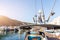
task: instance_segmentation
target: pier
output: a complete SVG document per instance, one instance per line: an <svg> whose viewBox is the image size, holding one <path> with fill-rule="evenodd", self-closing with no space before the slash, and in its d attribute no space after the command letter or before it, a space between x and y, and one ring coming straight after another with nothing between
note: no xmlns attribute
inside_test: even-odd
<svg viewBox="0 0 60 40"><path fill-rule="evenodd" d="M0 26L0 34L6 34L6 33L11 31L16 32L20 31L19 30L19 27L21 26Z"/></svg>

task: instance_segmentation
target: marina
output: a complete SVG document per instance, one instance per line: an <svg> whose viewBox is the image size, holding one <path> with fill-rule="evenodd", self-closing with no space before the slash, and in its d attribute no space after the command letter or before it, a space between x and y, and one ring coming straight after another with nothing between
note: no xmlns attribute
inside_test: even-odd
<svg viewBox="0 0 60 40"><path fill-rule="evenodd" d="M23 28L20 29L25 29L26 31L25 32L27 31L28 28L30 30L29 28L32 27L34 31L35 30L35 31L39 31L45 33L47 39L46 40L55 40L56 39L56 40L60 40L60 26L57 26L57 25L49 25L49 24L47 24L45 25L44 23L43 25L28 25L28 26L20 26L23 27ZM31 36L32 34L30 34ZM51 28L51 27L53 27ZM50 28L48 29L48 28ZM34 26L35 26L35 27ZM25 27L25 28L24 28ZM41 27L42 27L42 28ZM43 28L44 27L44 28ZM57 28L56 28L57 27ZM37 28L38 28L38 29ZM47 29L46 29L47 28ZM32 30L31 31L32 31ZM36 35L36 34L35 35ZM26 35L25 35L26 36ZM27 39L26 40L27 40Z"/></svg>
<svg viewBox="0 0 60 40"><path fill-rule="evenodd" d="M1 36L0 40L20 40L19 35L18 33L9 33L11 34L7 33L9 34L3 35L3 37Z"/></svg>
<svg viewBox="0 0 60 40"><path fill-rule="evenodd" d="M0 10L0 16L1 14L0 19L0 40L60 40L60 13L59 15L60 11L59 12L60 9L59 10L60 7L58 4L60 4L60 0L12 0L14 1L10 0L6 0L2 1L0 0L0 7L1 5Z"/></svg>
<svg viewBox="0 0 60 40"><path fill-rule="evenodd" d="M24 40L26 35L26 32L28 32L28 30L29 30L34 27L33 26L36 26L36 25L22 25L22 26L20 26L19 28L22 28L18 30L18 32L16 32L14 30L8 31L6 32L6 31L2 31L0 32L0 40ZM49 25L37 25L37 28L38 26L43 26L44 29L43 29L40 27L41 30L40 31L42 31L45 30L45 34L47 37L48 40L55 40L56 39L56 40L60 40L59 38L60 38L60 36L57 35L60 35L60 29L59 28L57 29L55 28L55 30L58 30L54 32L53 27L52 27L52 29L50 28L51 30L49 31L49 30L46 30L46 28L49 28L50 26L55 26L56 27L57 26L57 27L60 27L60 26L57 26L57 25L51 25L49 26ZM22 30L23 28L24 30ZM21 30L23 31L21 32ZM44 26L46 26L44 27ZM47 27L45 28L45 27ZM26 29L28 29L26 30ZM24 28L25 27L25 28ZM52 30L52 31L51 30ZM47 34L47 35L46 34ZM12 38L11 37L12 37Z"/></svg>

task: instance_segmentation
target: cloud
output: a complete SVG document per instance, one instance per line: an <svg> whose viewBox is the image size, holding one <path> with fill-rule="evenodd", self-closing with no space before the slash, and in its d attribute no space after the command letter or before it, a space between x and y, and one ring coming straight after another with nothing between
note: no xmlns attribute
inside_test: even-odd
<svg viewBox="0 0 60 40"><path fill-rule="evenodd" d="M59 16L55 18L54 18L52 22L49 22L49 24L51 24L60 25L60 16Z"/></svg>

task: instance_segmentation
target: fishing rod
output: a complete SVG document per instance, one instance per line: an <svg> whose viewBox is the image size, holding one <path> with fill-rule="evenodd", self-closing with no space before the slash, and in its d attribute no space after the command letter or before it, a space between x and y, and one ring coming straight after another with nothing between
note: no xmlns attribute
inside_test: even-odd
<svg viewBox="0 0 60 40"><path fill-rule="evenodd" d="M54 9L56 3L56 0L54 0L54 2L47 20L45 20L45 15L44 15L44 8L43 8L43 3L42 0L41 0L41 12L39 12L40 13L40 16L39 17L37 16L37 13L36 13L36 0L35 0L35 16L33 17L33 20L37 24L37 17L38 17L40 21L38 21L40 23L41 20L41 23L44 23L45 24L45 22L48 22L51 16L53 16L55 14L55 12L53 12L53 9ZM40 18L39 18L40 17Z"/></svg>
<svg viewBox="0 0 60 40"><path fill-rule="evenodd" d="M37 17L36 6L36 0L34 1L35 9L35 14L33 18L34 23L37 24Z"/></svg>
<svg viewBox="0 0 60 40"><path fill-rule="evenodd" d="M54 0L54 3L52 7L49 15L47 21L48 22L51 16L53 16L55 13L53 10L56 4L56 0Z"/></svg>
<svg viewBox="0 0 60 40"><path fill-rule="evenodd" d="M44 13L43 4L42 0L41 0L41 4L42 12L42 20L45 25L45 17Z"/></svg>

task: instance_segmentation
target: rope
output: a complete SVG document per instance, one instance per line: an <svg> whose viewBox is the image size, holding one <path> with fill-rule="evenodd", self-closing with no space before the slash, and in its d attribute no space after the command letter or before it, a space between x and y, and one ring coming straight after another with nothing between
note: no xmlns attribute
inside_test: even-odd
<svg viewBox="0 0 60 40"><path fill-rule="evenodd" d="M43 22L45 25L45 18L43 6L42 0L41 1L41 5L43 13L43 17L42 15L44 21Z"/></svg>
<svg viewBox="0 0 60 40"><path fill-rule="evenodd" d="M43 8L43 5L42 0L41 1L42 12L43 10L44 12Z"/></svg>
<svg viewBox="0 0 60 40"><path fill-rule="evenodd" d="M48 22L51 16L52 15L54 15L52 13L56 3L56 0L54 0L54 3L50 12L51 12L48 18L47 22Z"/></svg>
<svg viewBox="0 0 60 40"><path fill-rule="evenodd" d="M33 20L37 25L37 17L36 6L36 0L34 0L34 4L35 8L34 6L35 10L35 14L33 18Z"/></svg>
<svg viewBox="0 0 60 40"><path fill-rule="evenodd" d="M54 0L54 3L52 7L51 12L52 12L55 6L56 2L56 0Z"/></svg>
<svg viewBox="0 0 60 40"><path fill-rule="evenodd" d="M37 15L36 9L37 11L36 4L36 0L35 1L34 5L35 3L35 15Z"/></svg>

